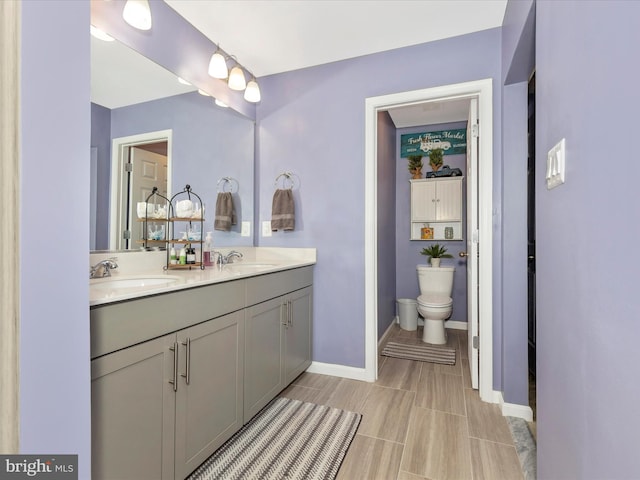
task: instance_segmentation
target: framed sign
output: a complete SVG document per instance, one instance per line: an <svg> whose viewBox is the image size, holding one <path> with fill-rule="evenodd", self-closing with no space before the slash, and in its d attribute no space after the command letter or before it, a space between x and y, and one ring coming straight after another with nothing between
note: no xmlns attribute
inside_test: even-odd
<svg viewBox="0 0 640 480"><path fill-rule="evenodd" d="M466 154L466 129L454 129L421 133L407 134L401 135L401 157L405 158L410 155L419 155L428 156L429 152L436 148L441 148L444 155Z"/></svg>

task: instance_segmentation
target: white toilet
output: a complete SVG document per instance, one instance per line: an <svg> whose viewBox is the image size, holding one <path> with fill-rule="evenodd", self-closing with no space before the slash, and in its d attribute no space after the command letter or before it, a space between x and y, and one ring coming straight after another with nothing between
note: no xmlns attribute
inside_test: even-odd
<svg viewBox="0 0 640 480"><path fill-rule="evenodd" d="M446 335L444 325L445 320L451 316L452 310L452 294L453 280L455 267L432 267L425 265L418 265L417 270L420 290L421 294L417 299L417 306L418 312L424 319L423 342L434 344L446 344Z"/></svg>

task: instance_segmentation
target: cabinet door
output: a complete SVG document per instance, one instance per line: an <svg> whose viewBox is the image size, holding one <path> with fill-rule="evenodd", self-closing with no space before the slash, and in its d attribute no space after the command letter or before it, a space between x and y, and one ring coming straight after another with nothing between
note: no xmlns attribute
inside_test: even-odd
<svg viewBox="0 0 640 480"><path fill-rule="evenodd" d="M182 479L194 470L243 425L243 396L244 310L220 317L178 332L177 336L180 347L179 366L179 378L176 405L176 478Z"/></svg>
<svg viewBox="0 0 640 480"><path fill-rule="evenodd" d="M436 221L436 182L423 182L417 181L412 183L411 184L411 221Z"/></svg>
<svg viewBox="0 0 640 480"><path fill-rule="evenodd" d="M245 423L250 419L283 389L285 385L282 373L283 332L282 323L285 301L282 296L253 306L246 310L245 356L244 405L244 417Z"/></svg>
<svg viewBox="0 0 640 480"><path fill-rule="evenodd" d="M436 192L437 218L438 221L462 221L462 196L461 179L453 180L441 180L437 182Z"/></svg>
<svg viewBox="0 0 640 480"><path fill-rule="evenodd" d="M288 306L289 322L285 322L285 354L284 358L285 374L285 385L287 385L308 368L311 363L311 338L312 316L312 287L308 287L295 292L288 296Z"/></svg>
<svg viewBox="0 0 640 480"><path fill-rule="evenodd" d="M92 479L146 479L153 480L174 478L174 429L175 397L173 386L168 382L174 379L174 351L175 335L167 335L96 359L91 362L92 388L91 406L92 410Z"/></svg>

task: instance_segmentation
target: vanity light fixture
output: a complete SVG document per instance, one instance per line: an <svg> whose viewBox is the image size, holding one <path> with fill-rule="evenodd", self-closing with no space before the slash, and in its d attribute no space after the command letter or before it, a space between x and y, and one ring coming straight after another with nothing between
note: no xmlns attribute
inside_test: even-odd
<svg viewBox="0 0 640 480"><path fill-rule="evenodd" d="M150 6L148 0L127 0L123 12L123 17L126 22L133 27L142 30L150 30L152 25Z"/></svg>
<svg viewBox="0 0 640 480"><path fill-rule="evenodd" d="M107 34L103 31L92 25L90 25L90 31L91 35L100 40L108 42L111 42L115 40L113 37Z"/></svg>
<svg viewBox="0 0 640 480"><path fill-rule="evenodd" d="M223 108L228 108L228 105L222 101L216 98L215 100L215 104L220 107Z"/></svg>
<svg viewBox="0 0 640 480"><path fill-rule="evenodd" d="M178 77L178 82L184 85L191 86L192 84L180 77Z"/></svg>
<svg viewBox="0 0 640 480"><path fill-rule="evenodd" d="M261 98L261 94L260 91L259 86L255 78L253 75L251 79L247 84L246 89L244 95L244 99L248 101L254 103L260 102Z"/></svg>
<svg viewBox="0 0 640 480"><path fill-rule="evenodd" d="M208 69L208 73L211 77L219 79L226 79L229 75L228 66L227 68L226 59L222 52L223 51L219 48L215 51L210 60Z"/></svg>
<svg viewBox="0 0 640 480"><path fill-rule="evenodd" d="M211 96L207 92L201 89L198 89L198 93L204 96Z"/></svg>
<svg viewBox="0 0 640 480"><path fill-rule="evenodd" d="M237 65L233 67L229 75L228 84L229 88L233 90L241 91L245 89L247 85L246 84L246 80L242 69L238 63Z"/></svg>

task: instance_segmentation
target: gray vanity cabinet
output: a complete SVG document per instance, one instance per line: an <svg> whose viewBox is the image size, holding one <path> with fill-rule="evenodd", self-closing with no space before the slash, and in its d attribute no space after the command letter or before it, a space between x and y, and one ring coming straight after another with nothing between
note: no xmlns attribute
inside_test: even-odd
<svg viewBox="0 0 640 480"><path fill-rule="evenodd" d="M246 312L245 346L244 413L245 423L249 420L265 406L281 391L310 366L311 362L312 288L312 269L308 267L249 279L247 283L247 295L249 303L254 303ZM259 303L255 302L282 292L288 292Z"/></svg>
<svg viewBox="0 0 640 480"><path fill-rule="evenodd" d="M92 474L93 480L134 478L142 480L169 480L174 478L174 450L175 392L167 380L173 378L174 356L170 349L174 347L175 335L168 335L96 359L91 362L92 388Z"/></svg>
<svg viewBox="0 0 640 480"><path fill-rule="evenodd" d="M175 478L184 478L203 462L234 433L243 425L243 366L244 312L240 311L178 332L177 338L180 349L178 385L176 401L176 413Z"/></svg>

